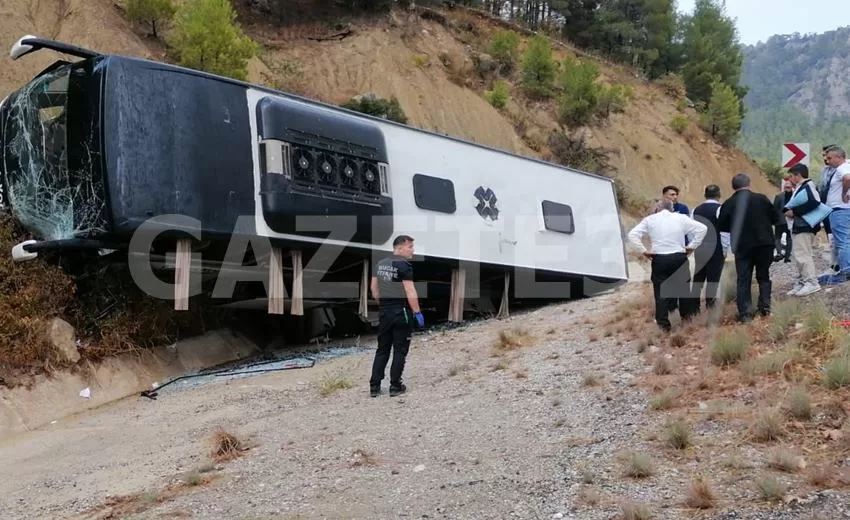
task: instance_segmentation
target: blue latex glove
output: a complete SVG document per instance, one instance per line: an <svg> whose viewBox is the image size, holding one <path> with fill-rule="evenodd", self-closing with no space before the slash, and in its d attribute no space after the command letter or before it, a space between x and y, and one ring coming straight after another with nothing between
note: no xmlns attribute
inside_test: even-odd
<svg viewBox="0 0 850 520"><path fill-rule="evenodd" d="M423 314L420 312L418 312L414 314L414 316L420 328L424 328L425 325L424 318Z"/></svg>

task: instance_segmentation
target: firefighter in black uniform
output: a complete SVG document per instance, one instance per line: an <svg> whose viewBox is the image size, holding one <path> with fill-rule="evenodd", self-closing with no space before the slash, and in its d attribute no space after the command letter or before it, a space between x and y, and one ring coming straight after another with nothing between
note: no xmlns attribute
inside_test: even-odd
<svg viewBox="0 0 850 520"><path fill-rule="evenodd" d="M390 355L390 350L393 349L393 359L390 371L390 397L406 392L406 387L401 380L411 339L413 321L415 320L420 328L424 328L424 318L420 310L418 299L413 280L413 267L410 261L414 254L414 240L410 236L400 235L393 242L393 255L381 260L376 264L371 281L371 289L373 296L379 303L380 319L378 337L378 345L374 360L370 382L370 394L373 398L380 394L381 384Z"/></svg>

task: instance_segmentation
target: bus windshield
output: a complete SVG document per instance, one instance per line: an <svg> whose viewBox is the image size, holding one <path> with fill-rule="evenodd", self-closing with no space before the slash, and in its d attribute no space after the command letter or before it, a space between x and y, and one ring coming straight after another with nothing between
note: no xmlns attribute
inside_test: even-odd
<svg viewBox="0 0 850 520"><path fill-rule="evenodd" d="M74 65L62 64L38 77L7 98L2 107L2 167L5 178L5 201L22 225L44 239L57 240L75 237L88 226L85 206L93 201L86 200L92 190L82 190L69 161L69 91Z"/></svg>

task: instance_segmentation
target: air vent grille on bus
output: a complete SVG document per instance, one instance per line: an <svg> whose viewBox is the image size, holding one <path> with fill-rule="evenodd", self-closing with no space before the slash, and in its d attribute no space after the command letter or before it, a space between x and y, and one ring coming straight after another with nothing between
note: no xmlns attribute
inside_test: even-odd
<svg viewBox="0 0 850 520"><path fill-rule="evenodd" d="M289 171L292 179L298 184L306 187L337 190L371 196L389 195L387 169L385 164L300 144L284 143L283 158L279 161L268 151L272 147L270 141L266 141L266 153L265 173L277 173L274 168Z"/></svg>
<svg viewBox="0 0 850 520"><path fill-rule="evenodd" d="M380 183L380 191L382 195L386 196L390 196L389 176L388 169L388 165L383 163L379 163Z"/></svg>
<svg viewBox="0 0 850 520"><path fill-rule="evenodd" d="M262 168L265 173L283 174L290 180L292 173L291 148L289 143L271 139L260 142L260 151Z"/></svg>

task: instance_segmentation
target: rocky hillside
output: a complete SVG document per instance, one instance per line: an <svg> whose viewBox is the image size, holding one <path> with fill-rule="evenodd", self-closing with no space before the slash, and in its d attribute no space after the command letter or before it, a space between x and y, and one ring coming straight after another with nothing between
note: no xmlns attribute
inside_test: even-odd
<svg viewBox="0 0 850 520"><path fill-rule="evenodd" d="M850 26L836 30L812 35L777 35L758 45L745 47L742 81L750 89L744 100L748 111L744 124L742 147L755 157L779 161L780 145L783 140L800 139L818 146L835 142L846 143L850 136L850 127L846 117L850 112L850 89L844 80L845 72L850 65Z"/></svg>
<svg viewBox="0 0 850 520"><path fill-rule="evenodd" d="M555 117L555 104L528 101L514 86L517 76L507 78L512 85L510 102L500 110L490 105L483 95L494 79L481 65L487 45L497 25L492 21L467 11L453 10L445 17L422 15L422 11L397 11L389 17L351 22L345 37L317 42L336 30L319 24L283 29L268 24L263 13L252 12L240 1L240 21L247 33L263 46L259 57L251 61L249 81L272 85L337 105L356 95L370 92L399 100L410 124L519 153L550 159L549 135L561 131ZM663 184L677 184L682 190L682 199L691 205L700 201L704 184L719 183L728 195L731 176L741 170L755 175L757 189L769 192L773 189L748 157L740 151L717 146L696 124L697 115L670 97L661 86L639 79L629 69L600 62L601 82L631 86L634 94L622 113L614 113L605 121L580 130L588 146L603 149L615 174L622 179L621 187L630 212L639 214L649 197L657 197ZM120 6L109 0L5 0L0 25L0 42L7 47L23 34L31 33L101 50L159 59L168 59L162 45L145 36L145 30L128 23ZM0 70L0 96L8 93L56 57L49 52L17 62L8 61ZM554 41L556 60L575 54L575 49ZM690 121L680 134L671 128L672 119L683 114Z"/></svg>

